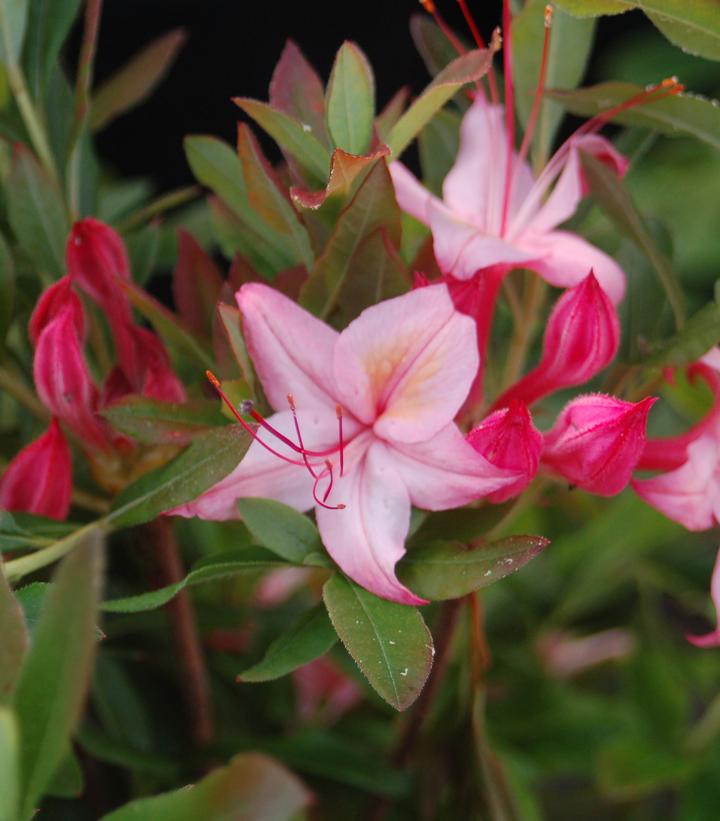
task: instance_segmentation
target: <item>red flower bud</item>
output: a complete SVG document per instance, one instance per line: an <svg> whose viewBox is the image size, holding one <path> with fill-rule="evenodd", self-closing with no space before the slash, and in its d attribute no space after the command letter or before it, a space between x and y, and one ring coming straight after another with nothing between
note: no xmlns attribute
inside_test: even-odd
<svg viewBox="0 0 720 821"><path fill-rule="evenodd" d="M515 482L491 494L487 498L490 502L500 503L522 492L536 474L543 445L542 435L533 425L531 416L526 406L518 402L512 402L510 406L493 412L468 434L468 440L475 450L497 467L521 472L522 476Z"/></svg>
<svg viewBox="0 0 720 821"><path fill-rule="evenodd" d="M608 365L615 355L619 342L620 329L616 310L592 272L578 285L566 291L556 304L549 318L544 338L542 358L538 366L509 388L494 404L494 408L505 406L514 399L530 404L540 398L554 391L586 382Z"/></svg>
<svg viewBox="0 0 720 821"><path fill-rule="evenodd" d="M104 449L108 448L109 442L104 425L96 414L98 394L87 368L79 338L76 331L73 310L67 306L45 328L40 335L34 358L34 379L38 394L45 405L76 434L83 444Z"/></svg>
<svg viewBox="0 0 720 821"><path fill-rule="evenodd" d="M33 345L37 345L38 340L43 329L65 308L70 308L73 314L73 319L78 336L82 340L85 334L85 315L81 301L72 289L72 285L70 277L66 275L48 288L42 293L31 316L29 324L29 335Z"/></svg>
<svg viewBox="0 0 720 821"><path fill-rule="evenodd" d="M72 489L72 470L70 450L57 420L53 419L47 431L20 451L9 464L0 481L0 508L11 511L23 511L60 520L65 519L69 511Z"/></svg>
<svg viewBox="0 0 720 821"><path fill-rule="evenodd" d="M169 402L184 402L186 398L184 387L173 371L167 351L161 340L151 330L135 325L127 325L124 330L125 343L118 351L121 366L131 390L147 397Z"/></svg>
<svg viewBox="0 0 720 821"><path fill-rule="evenodd" d="M627 402L604 394L594 394L577 398L568 403L560 414L554 426L544 437L545 443L542 460L550 469L564 477L573 485L601 496L610 496L618 493L627 485L645 447L647 415L657 398L648 397L637 403Z"/></svg>

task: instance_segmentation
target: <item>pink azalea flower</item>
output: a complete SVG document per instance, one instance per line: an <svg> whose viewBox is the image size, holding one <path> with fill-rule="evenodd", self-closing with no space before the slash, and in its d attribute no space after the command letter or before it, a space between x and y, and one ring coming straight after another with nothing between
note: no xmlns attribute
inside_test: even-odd
<svg viewBox="0 0 720 821"><path fill-rule="evenodd" d="M618 494L628 483L642 453L645 444L647 416L656 399L650 396L635 404L602 394L593 394L574 399L565 406L552 429L544 436L545 444L542 463L574 485L602 497Z"/></svg>
<svg viewBox="0 0 720 821"><path fill-rule="evenodd" d="M493 407L503 407L516 400L529 404L546 395L560 389L585 383L607 366L614 357L619 344L620 328L616 310L591 271L579 284L565 292L556 303L548 320L543 342L543 353L538 366L513 385L496 400Z"/></svg>
<svg viewBox="0 0 720 821"><path fill-rule="evenodd" d="M72 467L70 451L57 419L53 419L45 433L19 451L8 466L0 480L0 509L27 512L59 520L66 519L70 506L72 487Z"/></svg>
<svg viewBox="0 0 720 821"><path fill-rule="evenodd" d="M238 518L237 497L271 497L303 511L315 508L318 526L327 551L349 577L381 597L408 604L423 602L399 582L393 568L404 552L411 505L431 510L454 508L516 482L517 473L495 467L473 449L453 422L479 366L473 321L455 311L445 285L429 286L368 308L340 334L270 287L248 283L237 292L248 347L266 395L276 413L267 421L254 414L261 423L258 437L238 467L228 477L194 501L171 512L210 519Z"/></svg>
<svg viewBox="0 0 720 821"><path fill-rule="evenodd" d="M537 473L543 444L542 434L533 425L530 413L526 406L519 402L512 402L509 407L500 409L492 413L468 434L467 439L474 448L490 462L498 467L515 471L520 474L516 481L488 496L488 501L495 503L503 502L521 493Z"/></svg>
<svg viewBox="0 0 720 821"><path fill-rule="evenodd" d="M706 648L720 647L720 550L718 552L711 580L711 595L714 605L716 613L716 621L717 625L715 629L709 633L700 636L694 635L686 635L687 640L697 647Z"/></svg>

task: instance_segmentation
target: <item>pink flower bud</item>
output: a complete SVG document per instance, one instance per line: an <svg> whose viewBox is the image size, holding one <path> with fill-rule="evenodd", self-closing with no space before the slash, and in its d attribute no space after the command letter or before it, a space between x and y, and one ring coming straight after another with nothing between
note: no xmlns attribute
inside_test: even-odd
<svg viewBox="0 0 720 821"><path fill-rule="evenodd" d="M66 265L70 277L105 310L112 325L121 319L129 322L131 314L127 298L120 292L116 280L117 276L128 280L130 276L129 262L123 242L117 233L107 225L94 218L87 218L74 223L66 247Z"/></svg>
<svg viewBox="0 0 720 821"><path fill-rule="evenodd" d="M53 419L47 431L20 451L9 464L0 481L0 508L11 511L23 511L60 520L65 519L69 511L72 489L72 470L70 450L57 420Z"/></svg>
<svg viewBox="0 0 720 821"><path fill-rule="evenodd" d="M71 309L76 330L79 338L84 340L85 328L85 318L84 311L81 301L72 289L71 278L66 275L48 288L42 293L31 316L29 324L29 335L33 345L37 345L38 340L43 329L57 316L59 312L67 307Z"/></svg>
<svg viewBox="0 0 720 821"><path fill-rule="evenodd" d="M125 369L121 359L121 364L133 390L147 397L169 402L184 402L186 398L184 387L173 372L167 351L161 340L151 330L130 324L126 329L134 349L133 361L135 370L134 374Z"/></svg>
<svg viewBox="0 0 720 821"><path fill-rule="evenodd" d="M104 425L96 414L98 399L97 390L88 371L77 332L72 308L66 307L45 328L40 335L34 358L34 379L38 394L45 405L76 434L83 444L107 450L109 443Z"/></svg>
<svg viewBox="0 0 720 821"><path fill-rule="evenodd" d="M619 342L620 329L616 310L592 272L581 283L565 292L557 302L549 318L544 338L542 358L538 366L509 388L494 404L494 408L506 406L513 398L529 404L554 391L586 382L608 365L615 355Z"/></svg>
<svg viewBox="0 0 720 821"><path fill-rule="evenodd" d="M554 426L544 437L545 445L542 458L543 464L564 477L573 485L600 496L610 496L619 493L628 483L645 447L647 415L657 398L648 397L637 403L628 402L604 394L594 394L577 398L568 403L560 414Z"/></svg>
<svg viewBox="0 0 720 821"><path fill-rule="evenodd" d="M529 483L537 472L543 444L542 435L533 425L531 416L526 406L518 402L512 402L510 406L493 412L468 434L467 439L476 451L497 467L517 471L522 474L518 480L486 497L490 502L499 503L519 494Z"/></svg>

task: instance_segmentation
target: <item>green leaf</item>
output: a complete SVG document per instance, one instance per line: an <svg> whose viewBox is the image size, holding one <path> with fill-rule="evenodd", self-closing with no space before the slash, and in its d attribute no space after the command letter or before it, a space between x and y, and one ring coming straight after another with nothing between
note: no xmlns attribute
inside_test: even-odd
<svg viewBox="0 0 720 821"><path fill-rule="evenodd" d="M427 14L414 14L410 21L410 30L413 41L424 62L429 73L433 76L438 74L457 57L457 52L444 34ZM467 49L467 45L461 36L457 38Z"/></svg>
<svg viewBox="0 0 720 821"><path fill-rule="evenodd" d="M636 6L636 1L629 2L626 0L554 0L554 5L578 17L589 17L622 13Z"/></svg>
<svg viewBox="0 0 720 821"><path fill-rule="evenodd" d="M243 379L248 386L255 392L256 380L252 362L249 356L242 332L240 313L236 307L221 302L217 308L222 327Z"/></svg>
<svg viewBox="0 0 720 821"><path fill-rule="evenodd" d="M380 599L340 575L335 575L324 585L323 596L332 624L344 645L372 686L381 697L397 710L404 710L415 701L426 681L432 665L433 653L432 637L417 609Z"/></svg>
<svg viewBox="0 0 720 821"><path fill-rule="evenodd" d="M648 366L667 366L681 367L695 362L713 346L720 342L720 305L714 302L706 305L693 315L687 322L680 332L670 339L664 342L648 356L641 359L642 364Z"/></svg>
<svg viewBox="0 0 720 821"><path fill-rule="evenodd" d="M129 61L106 80L93 96L91 108L90 126L95 131L102 129L120 115L142 103L163 80L187 38L186 32L180 28L171 31L155 39L133 56Z"/></svg>
<svg viewBox="0 0 720 821"><path fill-rule="evenodd" d="M14 317L15 293L15 272L13 259L4 237L0 233L0 360L4 355L6 338Z"/></svg>
<svg viewBox="0 0 720 821"><path fill-rule="evenodd" d="M715 0L693 0L692 4L680 0L638 0L636 5L644 11L649 18L668 40L690 53L713 60L720 60L720 7Z"/></svg>
<svg viewBox="0 0 720 821"><path fill-rule="evenodd" d="M46 794L54 797L70 799L79 797L84 790L84 780L82 768L75 754L72 750L64 757L54 774L50 783L46 789Z"/></svg>
<svg viewBox="0 0 720 821"><path fill-rule="evenodd" d="M419 135L418 144L423 181L426 186L437 195L441 195L443 181L454 163L459 149L460 115L454 112L445 109L438 112Z"/></svg>
<svg viewBox="0 0 720 821"><path fill-rule="evenodd" d="M310 662L324 655L337 642L337 636L323 606L319 605L303 615L287 632L282 634L270 644L262 660L246 670L237 677L237 681L257 683L277 679Z"/></svg>
<svg viewBox="0 0 720 821"><path fill-rule="evenodd" d="M20 790L20 772L19 768L20 746L17 723L14 714L6 707L0 705L0 821L15 821L18 817Z"/></svg>
<svg viewBox="0 0 720 821"><path fill-rule="evenodd" d="M515 102L524 127L527 123L533 104L540 71L543 38L545 31L545 0L530 0L513 20L512 29L513 78L516 90ZM595 19L579 19L556 9L552 19L552 31L547 59L545 87L558 88L574 88L583 78L594 40ZM533 157L547 158L550 154L556 133L564 114L562 107L552 100L543 99L533 139Z"/></svg>
<svg viewBox="0 0 720 821"><path fill-rule="evenodd" d="M453 61L436 77L400 118L388 135L387 142L395 159L399 157L412 140L430 120L463 85L476 81L486 74L492 63L493 50L488 49L471 51Z"/></svg>
<svg viewBox="0 0 720 821"><path fill-rule="evenodd" d="M455 540L467 543L475 542L486 537L505 517L515 504L515 499L500 505L485 505L479 508L463 508L452 510L434 512L427 514L417 530L412 535L409 542L411 549L431 541L447 541L449 533Z"/></svg>
<svg viewBox="0 0 720 821"><path fill-rule="evenodd" d="M120 493L116 499L106 521L114 527L128 527L151 520L161 513L177 506L191 501L229 474L241 461L251 441L251 437L238 425L227 425L198 435L184 452L165 466L143 476Z"/></svg>
<svg viewBox="0 0 720 821"><path fill-rule="evenodd" d="M400 212L395 198L393 185L384 159L380 159L367 176L351 202L341 213L334 230L313 271L301 290L300 303L321 318L327 318L335 308L341 291L349 274L352 258L365 238L380 228L385 228L391 240L397 243L400 233Z"/></svg>
<svg viewBox="0 0 720 821"><path fill-rule="evenodd" d="M170 403L131 394L107 406L101 412L114 428L139 442L147 444L188 444L193 437L209 428L224 425L225 420L215 401L196 400L181 404Z"/></svg>
<svg viewBox="0 0 720 821"><path fill-rule="evenodd" d="M684 325L684 295L668 258L658 250L638 211L629 193L614 173L594 157L581 151L581 163L591 194L619 231L633 241L650 260L664 289L673 312L676 326L679 330Z"/></svg>
<svg viewBox="0 0 720 821"><path fill-rule="evenodd" d="M28 0L0 0L0 62L10 66L18 63L23 44L28 18Z"/></svg>
<svg viewBox="0 0 720 821"><path fill-rule="evenodd" d="M1 638L0 643L0 705L9 700L12 694L29 642L28 632L22 610L6 579L0 562L0 634Z"/></svg>
<svg viewBox="0 0 720 821"><path fill-rule="evenodd" d="M226 767L216 769L190 789L185 788L150 798L138 799L103 817L102 821L222 821L290 821L297 817L297 813L310 802L310 793L292 773L271 758L258 753L244 753L234 757Z"/></svg>
<svg viewBox="0 0 720 821"><path fill-rule="evenodd" d="M64 0L60 3L55 0L28 0L28 24L23 53L23 62L26 68L28 83L33 90L35 99L42 99L45 89L62 47L77 15L81 0Z"/></svg>
<svg viewBox="0 0 720 821"><path fill-rule="evenodd" d="M337 53L329 80L326 99L326 114L328 131L334 142L335 146L355 155L363 155L369 150L375 113L375 90L372 69L366 57L356 44L346 40Z"/></svg>
<svg viewBox="0 0 720 821"><path fill-rule="evenodd" d="M323 551L317 528L307 516L282 503L273 500L257 498L240 498L236 503L245 524L257 543L267 548L283 558L295 564L302 564L308 555L316 551Z"/></svg>
<svg viewBox="0 0 720 821"><path fill-rule="evenodd" d="M512 536L470 549L460 542L440 541L433 542L411 549L401 560L397 567L398 578L418 595L431 600L455 599L487 586L517 571L540 553L549 543L546 538L533 536Z"/></svg>
<svg viewBox="0 0 720 821"><path fill-rule="evenodd" d="M56 572L53 584L47 594L31 648L22 669L13 700L22 739L22 817L32 817L38 800L50 783L69 748L70 736L81 710L88 684L96 640L96 622L102 571L102 544L99 535L93 534L65 558Z"/></svg>
<svg viewBox="0 0 720 821"><path fill-rule="evenodd" d="M604 746L599 752L596 762L598 786L601 794L617 801L635 800L684 783L693 768L693 762L689 757L680 755L675 751L647 740L628 737L614 741Z"/></svg>
<svg viewBox="0 0 720 821"><path fill-rule="evenodd" d="M312 132L304 127L301 122L285 113L265 103L247 98L234 98L234 102L275 140L283 151L292 156L305 174L309 184L324 185L327 180L330 162L330 153Z"/></svg>
<svg viewBox="0 0 720 821"><path fill-rule="evenodd" d="M9 221L13 231L23 249L40 271L59 277L65 273L64 250L69 227L66 211L58 188L30 152L20 144L15 144L10 170L6 182L6 195Z"/></svg>
<svg viewBox="0 0 720 821"><path fill-rule="evenodd" d="M17 550L24 550L47 546L76 529L76 525L22 512L16 512L0 511L0 552L7 552Z"/></svg>
<svg viewBox="0 0 720 821"><path fill-rule="evenodd" d="M140 287L132 282L117 278L117 284L126 294L135 308L147 319L152 323L155 330L170 347L179 350L192 357L197 364L204 369L212 367L213 360L207 348L188 331L174 313L169 310L157 300Z"/></svg>
<svg viewBox="0 0 720 821"><path fill-rule="evenodd" d="M23 614L27 629L31 637L34 635L37 625L39 622L43 604L46 596L52 584L45 582L33 582L16 590L15 595L22 609Z"/></svg>
<svg viewBox="0 0 720 821"><path fill-rule="evenodd" d="M162 227L159 221L155 220L148 223L126 235L124 239L130 263L130 268L133 273L133 280L136 285L144 286L153 275L162 239Z"/></svg>
<svg viewBox="0 0 720 821"><path fill-rule="evenodd" d="M720 151L720 110L715 101L688 94L678 94L655 101L649 101L614 116L612 121L628 125L654 129L668 136L692 136ZM590 116L613 107L641 93L642 87L631 83L617 82L607 82L574 91L550 90L546 93L572 113L586 116Z"/></svg>
<svg viewBox="0 0 720 821"><path fill-rule="evenodd" d="M107 612L134 613L157 609L168 602L187 586L194 586L246 573L251 573L288 567L287 563L280 560L273 554L261 548L248 548L232 552L225 551L219 556L207 558L198 562L187 576L180 582L140 594L106 601L101 608Z"/></svg>

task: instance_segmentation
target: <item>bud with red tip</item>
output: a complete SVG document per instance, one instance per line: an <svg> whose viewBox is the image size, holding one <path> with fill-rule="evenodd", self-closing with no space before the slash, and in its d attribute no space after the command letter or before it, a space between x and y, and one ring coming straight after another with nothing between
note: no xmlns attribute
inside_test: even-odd
<svg viewBox="0 0 720 821"><path fill-rule="evenodd" d="M46 406L76 434L83 444L103 449L109 448L109 441L103 424L97 415L98 393L87 367L75 325L74 315L71 307L66 307L43 330L38 340L34 360L34 380L39 397Z"/></svg>
<svg viewBox="0 0 720 821"><path fill-rule="evenodd" d="M519 472L521 476L514 482L491 494L486 498L493 503L500 503L521 493L537 473L543 442L542 435L533 425L531 416L526 406L518 402L512 402L509 407L493 412L468 434L467 439L476 451L497 467Z"/></svg>
<svg viewBox="0 0 720 821"><path fill-rule="evenodd" d="M611 496L620 492L628 483L645 447L647 416L656 398L648 397L637 403L627 402L608 395L594 394L577 398L568 403L560 414L554 426L544 437L545 445L542 458L543 464L566 479L573 485L600 496Z"/></svg>
<svg viewBox="0 0 720 821"><path fill-rule="evenodd" d="M47 431L20 451L9 464L0 481L0 508L11 511L23 511L59 520L66 519L70 506L72 487L72 470L70 450L57 420L53 419Z"/></svg>
<svg viewBox="0 0 720 821"><path fill-rule="evenodd" d="M85 334L85 315L81 301L72 289L71 278L67 275L43 291L32 313L29 324L29 335L33 345L37 345L41 332L65 307L71 310L78 337L82 340Z"/></svg>
<svg viewBox="0 0 720 821"><path fill-rule="evenodd" d="M537 367L508 389L494 404L495 408L505 406L514 399L530 404L540 398L554 391L586 382L608 365L617 351L620 333L618 317L615 308L592 272L578 285L566 291L556 304L549 318L544 338L542 358Z"/></svg>
<svg viewBox="0 0 720 821"><path fill-rule="evenodd" d="M118 287L117 278L130 279L130 269L127 254L120 236L109 226L94 218L87 218L74 223L66 247L66 265L70 278L106 311L111 324L122 319L129 321L131 317L129 303Z"/></svg>

